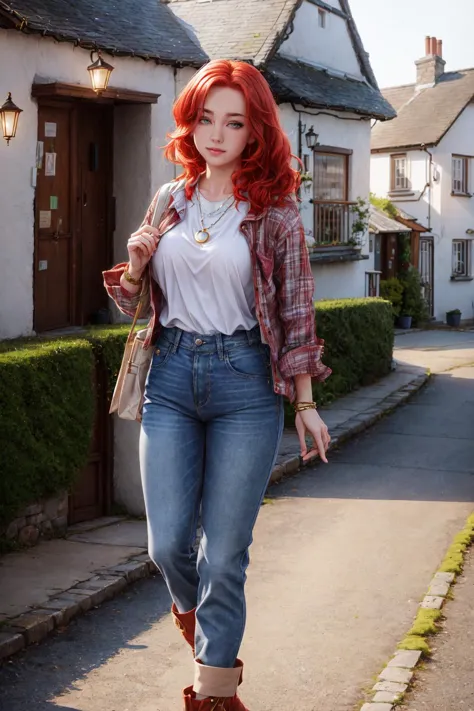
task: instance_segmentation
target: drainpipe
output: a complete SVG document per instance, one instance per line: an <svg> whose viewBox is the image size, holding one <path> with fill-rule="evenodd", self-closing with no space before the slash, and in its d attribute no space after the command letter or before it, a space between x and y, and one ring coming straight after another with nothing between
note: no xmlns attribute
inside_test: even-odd
<svg viewBox="0 0 474 711"><path fill-rule="evenodd" d="M431 232L431 208L432 186L432 174L433 158L433 154L427 149L425 144L421 144L421 149L428 154L429 158L428 165L427 186L429 186L428 211L428 228Z"/></svg>

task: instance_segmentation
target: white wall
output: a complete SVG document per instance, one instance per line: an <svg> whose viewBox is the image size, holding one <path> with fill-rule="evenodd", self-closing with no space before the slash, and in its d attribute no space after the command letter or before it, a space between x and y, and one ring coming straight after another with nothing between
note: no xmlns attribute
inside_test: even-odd
<svg viewBox="0 0 474 711"><path fill-rule="evenodd" d="M0 66L10 68L0 75L0 96L2 104L9 90L15 102L23 111L20 118L17 136L9 145L0 137L0 174L2 185L0 196L0 241L3 257L0 261L0 339L32 334L33 321L34 189L31 185L31 170L35 163L37 132L37 102L30 96L33 82L61 82L91 86L87 69L90 62L90 53L69 43L56 43L53 39L22 35L16 32L0 30ZM158 104L146 107L133 107L127 118L123 107L117 110L116 150L122 149L126 155L118 161L118 166L130 172L130 186L135 179L148 184L148 194L141 194L140 204L126 197L126 176L115 176L117 189L121 188L121 214L131 214L125 233L138 213L142 215L154 187L174 176L174 167L165 164L158 147L164 144L166 131L170 128L171 107L175 97L175 76L172 68L137 59L113 57L111 61L115 68L111 78L111 86L152 92L161 94ZM126 142L134 136L141 141L131 151ZM134 113L144 130L142 135L133 121Z"/></svg>
<svg viewBox="0 0 474 711"><path fill-rule="evenodd" d="M323 115L315 116L302 111L301 119L307 130L313 125L315 132L319 134L319 142L324 145L349 149L353 151L349 159L349 200L355 200L358 196L368 200L369 194L370 166L370 121L346 120L350 118L360 118L349 114L342 114L331 116ZM353 297L365 295L365 272L373 269L373 253L369 253L368 237L361 252L370 256L368 260L339 264L332 263L325 265L312 263L312 268L315 279L315 298L320 299ZM291 141L293 153L297 155L298 145L298 114L288 103L280 106L281 122ZM309 202L313 191L307 192L303 188L301 192L302 200L300 210L306 234L310 243L313 232L313 205ZM309 170L312 174L313 168L312 151L308 150L303 134L302 139L302 153L310 156Z"/></svg>
<svg viewBox="0 0 474 711"><path fill-rule="evenodd" d="M281 46L279 52L286 55L322 65L358 77L363 78L357 57L354 51L346 23L344 19L330 12L326 12L326 28L319 27L318 20L318 7L308 2L304 2L297 11L294 22L294 28L288 39Z"/></svg>

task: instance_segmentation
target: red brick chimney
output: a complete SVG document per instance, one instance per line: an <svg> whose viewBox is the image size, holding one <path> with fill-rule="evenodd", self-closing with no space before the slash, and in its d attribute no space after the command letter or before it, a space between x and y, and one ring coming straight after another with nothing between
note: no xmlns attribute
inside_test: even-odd
<svg viewBox="0 0 474 711"><path fill-rule="evenodd" d="M422 87L432 85L443 75L446 62L442 57L442 40L428 36L425 39L425 57L416 61L417 73L417 87Z"/></svg>

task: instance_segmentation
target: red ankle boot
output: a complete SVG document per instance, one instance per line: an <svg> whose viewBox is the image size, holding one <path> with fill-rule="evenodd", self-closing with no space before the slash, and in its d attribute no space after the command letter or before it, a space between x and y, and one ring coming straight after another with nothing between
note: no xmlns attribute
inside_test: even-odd
<svg viewBox="0 0 474 711"><path fill-rule="evenodd" d="M181 632L187 643L191 646L193 652L194 654L195 636L196 613L195 609L185 613L179 613L174 602L171 609L175 625Z"/></svg>
<svg viewBox="0 0 474 711"><path fill-rule="evenodd" d="M195 681L193 686L187 688L183 690L184 706L184 711L249 711L238 697L236 692L238 685L242 683L243 671L243 663L237 659L234 668L222 668L205 666L199 660L195 660ZM204 699L196 699L195 688L200 695L209 695ZM220 695L214 696L209 693L213 692Z"/></svg>
<svg viewBox="0 0 474 711"><path fill-rule="evenodd" d="M249 711L244 705L237 695L230 697L225 697L217 698L211 697L201 700L196 699L192 686L183 690L184 706L184 711Z"/></svg>

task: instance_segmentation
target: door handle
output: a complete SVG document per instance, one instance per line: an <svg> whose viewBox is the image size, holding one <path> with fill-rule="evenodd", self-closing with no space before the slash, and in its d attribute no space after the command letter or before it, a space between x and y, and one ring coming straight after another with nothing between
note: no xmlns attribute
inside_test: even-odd
<svg viewBox="0 0 474 711"><path fill-rule="evenodd" d="M53 236L54 241L58 241L61 228L62 228L62 218L58 218L57 227L55 232Z"/></svg>
<svg viewBox="0 0 474 711"><path fill-rule="evenodd" d="M87 194L85 191L83 194L83 207L86 207L87 205L88 200L87 198Z"/></svg>

